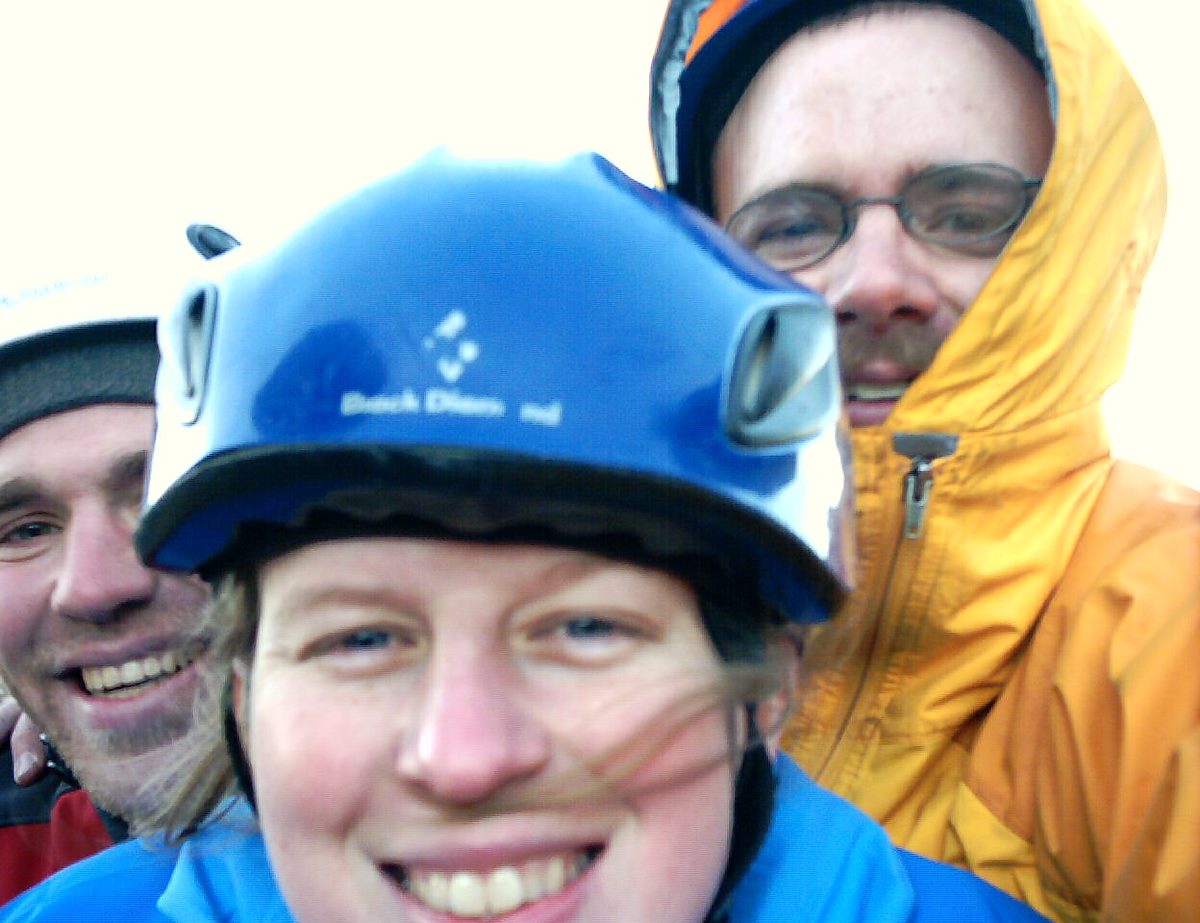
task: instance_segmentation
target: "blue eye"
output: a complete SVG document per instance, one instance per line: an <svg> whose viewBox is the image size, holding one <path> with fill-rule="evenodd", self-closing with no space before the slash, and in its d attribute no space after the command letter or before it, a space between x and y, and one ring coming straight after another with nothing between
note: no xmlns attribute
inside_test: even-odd
<svg viewBox="0 0 1200 923"><path fill-rule="evenodd" d="M338 646L344 649L357 650L377 650L387 646L393 642L392 634L382 629L370 628L356 630L343 636L339 639Z"/></svg>
<svg viewBox="0 0 1200 923"><path fill-rule="evenodd" d="M578 639L608 638L617 634L619 629L617 625L611 621L594 616L580 616L566 621L562 627L564 634L571 638Z"/></svg>
<svg viewBox="0 0 1200 923"><path fill-rule="evenodd" d="M825 235L831 232L829 227L810 216L797 217L788 223L764 228L758 236L758 243L762 244L808 237L814 235Z"/></svg>
<svg viewBox="0 0 1200 923"><path fill-rule="evenodd" d="M0 560L14 562L25 560L36 556L50 546L54 536L62 531L62 526L43 520L16 520L11 525L0 527Z"/></svg>
<svg viewBox="0 0 1200 923"><path fill-rule="evenodd" d="M547 612L521 626L521 649L562 665L602 667L636 655L638 651L661 637L662 631L660 619L639 610L609 609L601 604L592 609L583 603L576 603L564 610Z"/></svg>
<svg viewBox="0 0 1200 923"><path fill-rule="evenodd" d="M57 530L55 526L42 522L29 522L21 525L5 533L0 540L5 541L14 541L18 542L32 540L43 537Z"/></svg>
<svg viewBox="0 0 1200 923"><path fill-rule="evenodd" d="M423 647L422 635L411 626L393 623L385 618L381 623L371 624L372 613L364 613L361 623L356 617L347 618L342 625L327 625L326 630L316 629L310 635L311 640L301 645L297 657L302 660L312 660L325 666L336 673L347 677L372 676L403 668L421 654Z"/></svg>

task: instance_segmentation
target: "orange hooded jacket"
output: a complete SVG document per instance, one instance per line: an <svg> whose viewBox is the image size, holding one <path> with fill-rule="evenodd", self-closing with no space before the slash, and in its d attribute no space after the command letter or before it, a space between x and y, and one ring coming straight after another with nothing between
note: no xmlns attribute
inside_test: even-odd
<svg viewBox="0 0 1200 923"><path fill-rule="evenodd" d="M798 711L785 730L784 746L824 785L849 798L884 824L898 845L966 867L1058 920L1192 920L1200 908L1200 495L1149 470L1111 460L1100 399L1123 369L1135 303L1161 229L1166 197L1162 154L1147 106L1111 44L1077 0L1037 0L1037 15L1049 55L1057 141L1042 190L976 301L884 425L853 431L860 565L858 587L847 607L808 639ZM747 3L717 0L700 23L691 53Z"/></svg>

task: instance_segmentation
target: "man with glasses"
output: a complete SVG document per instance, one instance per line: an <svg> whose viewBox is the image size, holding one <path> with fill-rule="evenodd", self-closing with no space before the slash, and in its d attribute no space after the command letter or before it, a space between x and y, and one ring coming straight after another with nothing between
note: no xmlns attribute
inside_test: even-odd
<svg viewBox="0 0 1200 923"><path fill-rule="evenodd" d="M721 221L747 247L824 294L836 316L858 491L859 585L844 613L806 638L803 694L783 742L815 777L883 822L899 845L966 866L1058 919L1191 919L1200 900L1200 572L1200 496L1154 472L1112 460L1099 402L1123 367L1133 305L1161 226L1166 194L1161 153L1146 105L1108 41L1076 0L959 0L867 4L852 0L673 0L667 13L652 76L652 130L664 185Z"/></svg>

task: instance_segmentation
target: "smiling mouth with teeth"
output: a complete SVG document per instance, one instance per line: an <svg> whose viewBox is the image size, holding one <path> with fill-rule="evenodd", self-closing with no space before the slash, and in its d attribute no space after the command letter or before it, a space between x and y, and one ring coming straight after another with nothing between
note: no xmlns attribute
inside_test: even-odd
<svg viewBox="0 0 1200 923"><path fill-rule="evenodd" d="M178 650L172 650L128 661L123 664L81 668L80 673L83 687L90 695L107 698L131 698L184 669L196 660L203 648L197 644Z"/></svg>
<svg viewBox="0 0 1200 923"><path fill-rule="evenodd" d="M470 919L484 919L514 911L530 903L556 895L581 876L594 862L602 850L599 846L566 853L533 859L514 866L501 866L488 871L427 871L392 865L384 869L405 891L432 910Z"/></svg>
<svg viewBox="0 0 1200 923"><path fill-rule="evenodd" d="M847 399L851 401L885 401L898 400L905 392L911 384L910 380L886 384L878 384L863 382L847 382L844 388Z"/></svg>

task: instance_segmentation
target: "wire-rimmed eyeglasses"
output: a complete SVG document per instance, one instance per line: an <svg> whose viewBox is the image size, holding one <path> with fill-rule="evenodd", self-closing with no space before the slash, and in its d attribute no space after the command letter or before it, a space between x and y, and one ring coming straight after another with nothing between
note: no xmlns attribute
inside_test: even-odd
<svg viewBox="0 0 1200 923"><path fill-rule="evenodd" d="M733 237L777 267L788 272L808 268L826 258L853 235L859 209L873 205L893 206L907 232L916 238L970 256L991 257L998 255L1027 211L1042 180L1026 177L1011 166L993 163L958 163L935 166L912 176L894 197L872 196L846 201L825 187L797 184L775 189L741 207L725 225Z"/></svg>

